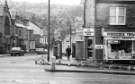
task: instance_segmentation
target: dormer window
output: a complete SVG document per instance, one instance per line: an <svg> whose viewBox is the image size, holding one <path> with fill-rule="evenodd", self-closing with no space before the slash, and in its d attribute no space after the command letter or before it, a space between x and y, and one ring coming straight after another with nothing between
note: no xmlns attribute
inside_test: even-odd
<svg viewBox="0 0 135 84"><path fill-rule="evenodd" d="M126 8L124 7L111 7L110 10L110 25L125 25L126 23Z"/></svg>

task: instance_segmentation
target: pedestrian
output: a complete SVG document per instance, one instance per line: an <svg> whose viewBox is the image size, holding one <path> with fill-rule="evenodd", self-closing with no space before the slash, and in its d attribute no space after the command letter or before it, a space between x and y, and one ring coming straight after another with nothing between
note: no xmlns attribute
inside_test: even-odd
<svg viewBox="0 0 135 84"><path fill-rule="evenodd" d="M68 46L66 49L66 54L69 61L71 53L71 48Z"/></svg>

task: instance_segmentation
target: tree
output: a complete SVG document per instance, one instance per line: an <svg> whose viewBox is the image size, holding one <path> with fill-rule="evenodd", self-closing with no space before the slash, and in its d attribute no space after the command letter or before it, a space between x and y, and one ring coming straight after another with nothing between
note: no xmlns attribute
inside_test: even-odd
<svg viewBox="0 0 135 84"><path fill-rule="evenodd" d="M61 34L61 39L63 40L68 33L69 35L69 25L67 25L67 21L68 21L74 18L75 17L83 15L82 8L79 6L71 6L55 5L51 5L51 33L50 31L51 35L51 41L55 40L54 39L54 31L59 31L57 32ZM38 25L42 28L43 28L47 31L48 18L47 17L47 4L43 3L34 4L30 3L26 3L12 2L13 3L9 3L11 8L10 11L11 11L15 12L16 15L16 11L20 14L20 15L29 17L30 20L34 23ZM24 14L24 10L21 9L25 9L25 13ZM24 6L25 3L25 8Z"/></svg>

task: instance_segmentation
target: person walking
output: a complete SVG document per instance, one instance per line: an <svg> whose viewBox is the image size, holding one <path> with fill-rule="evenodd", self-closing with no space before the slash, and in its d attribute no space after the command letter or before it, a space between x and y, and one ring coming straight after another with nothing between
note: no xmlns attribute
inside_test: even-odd
<svg viewBox="0 0 135 84"><path fill-rule="evenodd" d="M71 48L68 46L66 49L66 54L69 61L71 53Z"/></svg>

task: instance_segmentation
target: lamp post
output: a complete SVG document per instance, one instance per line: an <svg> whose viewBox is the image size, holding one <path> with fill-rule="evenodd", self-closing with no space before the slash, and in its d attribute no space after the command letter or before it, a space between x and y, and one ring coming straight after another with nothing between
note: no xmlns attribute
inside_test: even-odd
<svg viewBox="0 0 135 84"><path fill-rule="evenodd" d="M48 56L47 59L49 63L50 57L50 0L48 0Z"/></svg>

